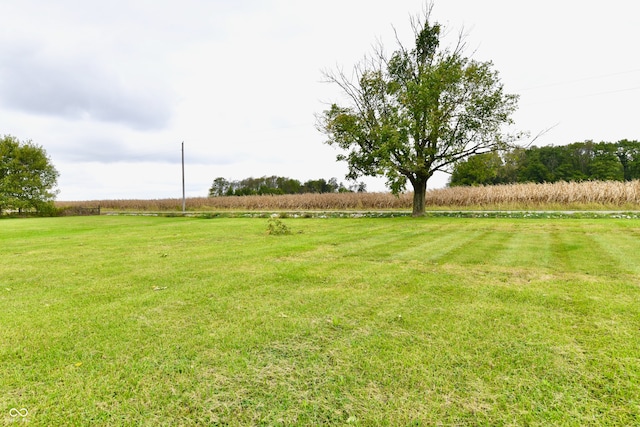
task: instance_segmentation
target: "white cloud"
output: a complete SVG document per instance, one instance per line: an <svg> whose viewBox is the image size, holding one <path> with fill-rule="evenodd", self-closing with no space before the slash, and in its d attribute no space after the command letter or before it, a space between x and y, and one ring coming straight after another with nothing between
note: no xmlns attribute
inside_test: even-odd
<svg viewBox="0 0 640 427"><path fill-rule="evenodd" d="M171 116L172 104L166 88L158 84L151 84L144 74L121 73L116 64L108 66L91 58L71 57L59 54L51 55L40 49L26 47L19 49L12 47L13 52L0 51L0 55L11 56L13 60L0 64L0 100L5 108L36 114L43 114L59 116L65 119L79 119L112 122L141 130L161 129L167 126Z"/></svg>

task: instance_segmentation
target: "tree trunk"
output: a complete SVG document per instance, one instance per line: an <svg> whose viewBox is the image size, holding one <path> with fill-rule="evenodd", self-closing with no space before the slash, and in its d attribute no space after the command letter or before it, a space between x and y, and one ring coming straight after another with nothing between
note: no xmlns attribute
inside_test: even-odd
<svg viewBox="0 0 640 427"><path fill-rule="evenodd" d="M411 181L414 189L413 202L413 209L412 216L417 217L424 216L425 212L425 203L427 183L427 179L421 179L420 178Z"/></svg>

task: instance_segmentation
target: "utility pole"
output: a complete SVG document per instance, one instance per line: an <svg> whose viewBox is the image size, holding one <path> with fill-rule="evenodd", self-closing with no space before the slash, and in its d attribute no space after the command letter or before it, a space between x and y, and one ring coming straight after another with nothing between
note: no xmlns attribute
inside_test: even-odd
<svg viewBox="0 0 640 427"><path fill-rule="evenodd" d="M182 211L184 215L186 208L185 188L185 184L184 163L184 142L182 142L182 200Z"/></svg>

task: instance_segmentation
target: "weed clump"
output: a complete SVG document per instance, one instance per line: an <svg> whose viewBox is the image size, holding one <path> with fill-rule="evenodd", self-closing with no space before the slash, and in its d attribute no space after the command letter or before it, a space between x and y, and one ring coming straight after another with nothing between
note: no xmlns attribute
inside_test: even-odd
<svg viewBox="0 0 640 427"><path fill-rule="evenodd" d="M276 218L270 218L268 221L267 234L272 235L288 235L292 233L288 226L280 220Z"/></svg>

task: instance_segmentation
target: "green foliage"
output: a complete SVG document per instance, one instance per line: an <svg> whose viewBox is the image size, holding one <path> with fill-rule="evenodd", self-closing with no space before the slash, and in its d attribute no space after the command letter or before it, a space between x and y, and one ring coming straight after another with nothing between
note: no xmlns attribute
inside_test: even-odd
<svg viewBox="0 0 640 427"><path fill-rule="evenodd" d="M267 221L267 234L274 236L280 236L284 235L291 234L291 231L284 222L281 221L277 218L269 218L269 221Z"/></svg>
<svg viewBox="0 0 640 427"><path fill-rule="evenodd" d="M476 185L480 183L492 185L498 184L502 182L502 177L499 173L503 167L503 162L498 152L491 152L478 155L472 156L455 167L452 173L451 180L451 185Z"/></svg>
<svg viewBox="0 0 640 427"><path fill-rule="evenodd" d="M625 139L618 142L617 145L618 147L617 154L624 171L624 180L627 181L640 178L640 142L636 141L630 141Z"/></svg>
<svg viewBox="0 0 640 427"><path fill-rule="evenodd" d="M489 185L503 183L534 182L541 183L545 182L598 180L603 181L619 181L640 179L640 142L623 140L615 143L585 141L562 146L548 146L509 150L503 152L501 157L496 155L490 158L486 154L473 156L455 165L450 182L450 186L465 185Z"/></svg>
<svg viewBox="0 0 640 427"><path fill-rule="evenodd" d="M248 178L237 181L230 181L220 176L214 180L209 191L209 197L230 196L261 195L297 194L314 193L361 192L366 192L366 185L363 183L355 183L347 187L343 184L338 182L336 178L332 178L328 181L323 179L313 180L309 180L303 183L297 180L285 177L269 176L271 177L264 176L260 178Z"/></svg>
<svg viewBox="0 0 640 427"><path fill-rule="evenodd" d="M6 135L0 139L0 214L4 210L14 210L21 212L31 210L41 211L51 210L51 204L57 193L55 187L57 183L58 173L43 148L29 141L22 142L12 136Z"/></svg>
<svg viewBox="0 0 640 427"><path fill-rule="evenodd" d="M514 141L517 136L502 134L503 125L512 123L511 116L517 105L517 95L505 94L497 72L492 69L492 63L476 61L463 56L463 42L453 49L443 48L440 43L442 32L441 24L430 22L430 7L422 20L414 22L415 46L412 50L401 46L387 58L382 48L355 69L356 78L352 79L343 73L326 74L328 81L338 85L349 98L350 104L341 106L334 104L318 117L318 129L327 136L327 143L345 151L337 159L347 162L351 180L363 175L385 176L390 189L397 195L410 182L414 190L413 215L422 215L424 210L426 183L436 171L450 171L452 165L473 154L497 150Z"/></svg>

